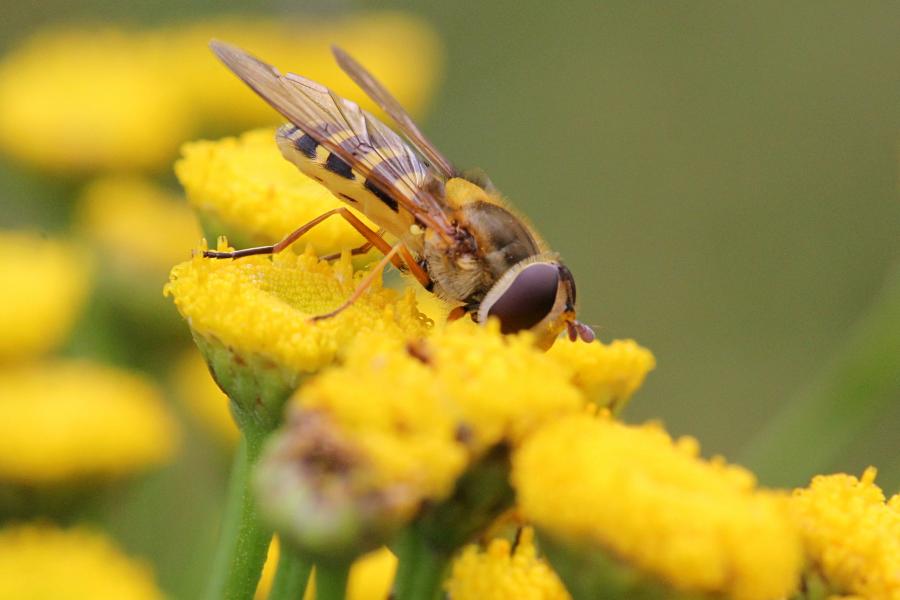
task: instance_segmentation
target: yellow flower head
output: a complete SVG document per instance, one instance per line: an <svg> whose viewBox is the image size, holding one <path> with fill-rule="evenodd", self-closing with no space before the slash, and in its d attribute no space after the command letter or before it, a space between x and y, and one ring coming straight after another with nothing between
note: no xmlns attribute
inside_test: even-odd
<svg viewBox="0 0 900 600"><path fill-rule="evenodd" d="M337 44L358 57L413 114L420 114L431 97L441 70L441 48L435 32L426 22L413 16L400 13L383 12L324 19L308 16L296 19L269 20L237 16L225 17L172 29L167 37L172 75L187 95L187 103L204 122L220 125L226 123L239 128L276 124L282 120L272 109L217 61L206 47L213 38L233 43L285 71L295 71L304 76L327 85L340 95L358 100L368 110L377 109L340 70L330 51L331 44Z"/></svg>
<svg viewBox="0 0 900 600"><path fill-rule="evenodd" d="M384 337L401 339L426 333L428 324L416 309L411 293L401 293L381 287L377 282L349 308L333 318L312 322L311 317L329 312L341 304L352 292L366 273L353 270L345 258L332 263L320 261L310 252L300 255L284 252L271 257L249 257L236 260L203 259L199 250L193 259L174 267L166 290L196 335L218 341L242 354L261 356L294 373L312 373L331 363L354 337L364 332L376 332ZM219 250L229 249L224 243L220 243Z"/></svg>
<svg viewBox="0 0 900 600"><path fill-rule="evenodd" d="M203 357L197 350L192 348L181 355L174 366L173 381L177 395L200 424L231 446L238 441L239 431L229 410L229 399L216 384Z"/></svg>
<svg viewBox="0 0 900 600"><path fill-rule="evenodd" d="M69 333L82 308L90 283L90 270L86 253L70 244L45 239L38 234L6 231L0 233L0 283L4 291L0 301L0 363L31 358L49 351L60 345Z"/></svg>
<svg viewBox="0 0 900 600"><path fill-rule="evenodd" d="M150 284L158 290L159 282L174 264L188 257L202 235L195 216L182 198L148 179L136 176L115 175L98 178L88 184L82 194L78 214L80 229L94 243L107 264L117 275L128 280L151 278Z"/></svg>
<svg viewBox="0 0 900 600"><path fill-rule="evenodd" d="M104 27L81 29L48 29L33 35L6 57L0 65L0 146L18 158L48 170L60 172L95 171L101 169L136 169L159 168L171 157L180 141L187 138L192 128L182 92L172 85L165 65L144 36Z"/></svg>
<svg viewBox="0 0 900 600"><path fill-rule="evenodd" d="M337 83L338 92L348 93L350 84L346 78L337 79L339 71L329 51L330 43L341 42L364 58L369 66L400 99L416 110L431 96L439 70L440 50L433 31L420 20L398 14L378 13L322 23L305 19L296 23L241 17L136 32L106 26L42 30L25 41L0 62L0 146L13 156L46 169L65 173L164 168L181 142L204 129L220 131L273 123L281 119L216 61L206 46L211 38L229 39L270 60L328 84Z"/></svg>
<svg viewBox="0 0 900 600"><path fill-rule="evenodd" d="M291 403L287 422L263 460L258 487L262 505L279 530L296 536L302 546L315 550L346 548L352 531L361 548L383 541L382 537L411 518L425 505L436 506L450 499L463 474L479 472L482 459L492 463L490 450L515 445L541 423L584 409L587 400L573 382L573 369L535 347L530 334L503 336L495 322L483 327L466 320L449 324L420 339L359 334L343 355L342 363L321 373L297 391ZM502 465L495 474L505 486L506 474Z"/></svg>
<svg viewBox="0 0 900 600"><path fill-rule="evenodd" d="M163 595L156 586L153 576L148 566L127 557L104 534L81 527L64 530L48 524L10 525L0 531L0 599L47 599L82 598L94 600L162 600Z"/></svg>
<svg viewBox="0 0 900 600"><path fill-rule="evenodd" d="M864 598L894 600L900 598L900 494L895 495L888 504L881 489L875 484L876 470L870 466L860 479L846 474L816 476L808 488L795 490L792 500L792 506L801 530L807 553L816 569L823 575L828 585L836 593L854 594Z"/></svg>
<svg viewBox="0 0 900 600"><path fill-rule="evenodd" d="M524 527L514 545L504 538L493 539L485 550L474 544L467 546L453 564L451 574L444 587L452 600L570 600L570 596L554 571L542 558L538 557L532 528Z"/></svg>
<svg viewBox="0 0 900 600"><path fill-rule="evenodd" d="M238 138L231 137L216 141L201 141L185 144L182 150L183 157L176 163L175 169L190 202L198 212L211 234L226 233L244 246L274 243L302 225L330 210L343 205L323 185L304 175L292 164L284 159L276 146L274 129L262 129L246 133ZM311 245L319 256L362 245L365 240L341 217L332 217L308 232L297 246Z"/></svg>
<svg viewBox="0 0 900 600"><path fill-rule="evenodd" d="M754 489L754 477L749 472L719 460L705 461L699 458L697 441L687 438L673 441L662 428L654 424L634 428L611 420L582 414L561 419L536 432L514 456L512 478L523 514L551 539L565 546L603 553L652 575L673 588L684 591L717 594L745 600L782 598L794 589L801 564L800 543L788 517L784 498Z"/></svg>
<svg viewBox="0 0 900 600"><path fill-rule="evenodd" d="M571 370L574 384L597 406L609 408L614 412L620 410L642 384L647 374L655 368L655 359L652 353L632 340L615 340L609 344L572 342L567 339L559 339L548 352L549 356Z"/></svg>
<svg viewBox="0 0 900 600"><path fill-rule="evenodd" d="M0 370L0 479L22 484L35 485L59 483L85 477L102 477L124 475L165 461L173 455L177 440L176 425L166 410L159 390L143 377L106 366L83 361L59 361Z"/></svg>

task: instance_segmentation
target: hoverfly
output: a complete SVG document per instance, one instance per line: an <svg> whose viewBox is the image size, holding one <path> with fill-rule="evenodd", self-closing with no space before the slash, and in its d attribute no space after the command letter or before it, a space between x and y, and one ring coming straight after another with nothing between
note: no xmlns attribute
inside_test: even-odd
<svg viewBox="0 0 900 600"><path fill-rule="evenodd" d="M593 341L594 332L575 318L576 289L572 274L531 228L516 216L484 176L461 172L430 143L396 99L363 67L338 47L332 49L339 65L398 125L406 140L355 103L341 97L320 84L293 73L284 74L235 46L213 40L210 47L223 63L290 122L277 130L276 141L284 157L382 229L374 232L344 206L324 213L273 245L226 252L206 251L204 257L229 258L280 252L321 221L340 214L368 240L354 254L377 248L385 255L342 306L315 319L332 317L353 303L389 263L414 276L425 289L456 305L450 316L456 319L466 314L479 323L496 316L504 333L532 330L541 346L547 349L564 329L573 340ZM384 238L385 232L397 239L393 245Z"/></svg>

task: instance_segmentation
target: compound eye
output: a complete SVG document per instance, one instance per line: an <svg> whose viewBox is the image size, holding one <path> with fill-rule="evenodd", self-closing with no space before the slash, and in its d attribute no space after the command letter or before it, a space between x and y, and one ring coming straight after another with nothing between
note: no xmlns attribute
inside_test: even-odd
<svg viewBox="0 0 900 600"><path fill-rule="evenodd" d="M544 263L534 263L523 268L489 308L487 314L499 318L502 333L507 334L531 328L548 316L556 303L559 281L559 270L556 265Z"/></svg>

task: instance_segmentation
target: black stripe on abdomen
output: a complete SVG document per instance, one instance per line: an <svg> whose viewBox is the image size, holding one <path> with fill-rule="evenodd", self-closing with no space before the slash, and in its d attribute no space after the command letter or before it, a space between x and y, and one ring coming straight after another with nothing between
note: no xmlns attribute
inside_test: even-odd
<svg viewBox="0 0 900 600"><path fill-rule="evenodd" d="M353 180L355 177L349 164L334 153L329 153L329 154L324 164L325 169L346 179Z"/></svg>
<svg viewBox="0 0 900 600"><path fill-rule="evenodd" d="M316 152L318 145L315 139L307 134L305 134L295 140L294 144L296 148L308 158L312 159L316 159Z"/></svg>
<svg viewBox="0 0 900 600"><path fill-rule="evenodd" d="M368 179L366 179L364 185L365 188L371 192L383 202L388 208L394 212L399 212L398 203L397 201Z"/></svg>

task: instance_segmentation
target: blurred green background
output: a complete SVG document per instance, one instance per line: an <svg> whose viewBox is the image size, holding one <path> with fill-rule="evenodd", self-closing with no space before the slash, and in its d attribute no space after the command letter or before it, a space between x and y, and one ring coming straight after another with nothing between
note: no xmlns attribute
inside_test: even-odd
<svg viewBox="0 0 900 600"><path fill-rule="evenodd" d="M803 485L814 472L844 470L858 474L869 463L881 467L880 483L890 492L900 487L900 360L896 293L879 305L879 295L900 257L900 205L897 197L900 6L897 2L694 3L570 2L467 3L411 0L373 3L284 2L252 5L262 15L335 14L358 8L399 8L428 19L441 35L446 51L444 81L423 124L433 141L459 164L483 166L501 190L528 215L576 274L583 321L594 324L602 340L630 336L654 351L659 365L626 413L627 420L661 419L673 433L698 436L705 454L722 453L731 460L758 460L764 483ZM250 8L247 3L196 1L115 2L105 1L15 3L7 7L0 31L4 51L40 25L81 20L157 24ZM759 435L787 404L823 396L822 389L845 391L834 419L862 415L849 443L832 439L828 429L799 431L785 449L785 462L821 455L823 464L796 465L781 474ZM0 214L19 223L42 223L43 211L30 201L58 185L5 163L0 166ZM187 506L176 522L205 535L216 523L216 514ZM199 487L205 461L196 461L141 485L163 487L165 477L181 477ZM854 376L878 361L877 412L865 409L874 394ZM876 344L885 350L872 359L848 357ZM860 324L873 307L894 317ZM125 537L159 545L121 525ZM160 567L165 581L178 569L172 564ZM303 73L303 56L298 56L290 67ZM172 516L159 515L146 534Z"/></svg>

